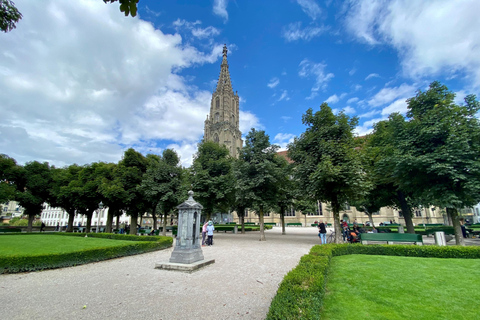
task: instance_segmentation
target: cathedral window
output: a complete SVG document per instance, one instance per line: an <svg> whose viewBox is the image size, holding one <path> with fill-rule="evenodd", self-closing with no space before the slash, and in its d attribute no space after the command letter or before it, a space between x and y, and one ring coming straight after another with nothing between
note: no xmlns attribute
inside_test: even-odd
<svg viewBox="0 0 480 320"><path fill-rule="evenodd" d="M216 99L216 109L219 109L220 107L220 99L218 96Z"/></svg>
<svg viewBox="0 0 480 320"><path fill-rule="evenodd" d="M232 124L235 124L235 115L232 115L231 120Z"/></svg>
<svg viewBox="0 0 480 320"><path fill-rule="evenodd" d="M214 120L215 122L219 122L219 113L217 113L219 112L215 113Z"/></svg>
<svg viewBox="0 0 480 320"><path fill-rule="evenodd" d="M213 140L215 143L219 143L219 138L217 134L214 134Z"/></svg>

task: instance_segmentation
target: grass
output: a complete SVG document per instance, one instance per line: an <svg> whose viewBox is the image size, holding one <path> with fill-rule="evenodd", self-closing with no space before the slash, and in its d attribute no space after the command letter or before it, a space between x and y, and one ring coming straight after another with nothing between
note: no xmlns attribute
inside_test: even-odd
<svg viewBox="0 0 480 320"><path fill-rule="evenodd" d="M448 259L386 256L366 255L346 255L332 258L331 268L328 274L328 278L321 317L323 319L471 319L478 317L478 311L476 305L480 298L477 282L480 277L480 259Z"/></svg>
<svg viewBox="0 0 480 320"><path fill-rule="evenodd" d="M4 235L0 236L0 259L3 257L18 255L31 255L50 254L67 253L74 252L86 249L114 247L119 245L132 244L131 241L104 239L89 237L66 237L44 234L36 234L34 235L25 236L17 235Z"/></svg>

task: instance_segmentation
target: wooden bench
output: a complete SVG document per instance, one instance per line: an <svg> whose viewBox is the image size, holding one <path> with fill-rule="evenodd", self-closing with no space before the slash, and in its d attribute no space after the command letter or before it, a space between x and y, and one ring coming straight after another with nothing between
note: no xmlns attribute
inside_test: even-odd
<svg viewBox="0 0 480 320"><path fill-rule="evenodd" d="M22 229L18 228L10 228L6 227L8 228L0 228L0 233L17 233L22 232Z"/></svg>
<svg viewBox="0 0 480 320"><path fill-rule="evenodd" d="M288 223L285 225L290 226L298 226L302 227L302 223Z"/></svg>
<svg viewBox="0 0 480 320"><path fill-rule="evenodd" d="M418 234L402 233L359 233L360 240L362 244L368 244L368 241L386 241L388 245L394 242L412 242L418 245L423 245L423 240L422 235Z"/></svg>

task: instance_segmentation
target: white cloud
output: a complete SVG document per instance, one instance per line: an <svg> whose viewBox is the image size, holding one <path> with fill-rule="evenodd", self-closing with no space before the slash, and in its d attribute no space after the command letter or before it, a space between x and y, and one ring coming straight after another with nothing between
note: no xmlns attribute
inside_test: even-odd
<svg viewBox="0 0 480 320"><path fill-rule="evenodd" d="M306 27L302 29L302 22L297 22L295 23L291 23L287 26L283 28L282 35L287 41L295 41L301 39L307 41L309 41L315 37L319 36L329 29L328 27L324 26L319 27L317 26L312 26Z"/></svg>
<svg viewBox="0 0 480 320"><path fill-rule="evenodd" d="M273 89L274 88L279 84L280 80L278 78L274 77L274 79L273 77L267 85L268 87Z"/></svg>
<svg viewBox="0 0 480 320"><path fill-rule="evenodd" d="M395 101L388 106L383 109L381 113L383 116L387 116L391 114L392 113L397 113L395 112L401 113L405 113L407 110L407 106L406 99L399 99Z"/></svg>
<svg viewBox="0 0 480 320"><path fill-rule="evenodd" d="M288 116L281 116L281 119L285 122L286 122L292 119L292 117Z"/></svg>
<svg viewBox="0 0 480 320"><path fill-rule="evenodd" d="M306 99L311 99L315 97L320 89L325 89L329 80L334 77L334 73L325 73L325 69L327 65L322 63L316 63L312 62L307 59L301 61L300 65L299 77L307 77L314 76L316 80L314 85L311 90L311 95Z"/></svg>
<svg viewBox="0 0 480 320"><path fill-rule="evenodd" d="M414 86L408 85L404 83L398 87L388 88L384 88L379 91L373 98L368 101L368 104L373 107L380 106L389 103L394 100L398 98L405 97L405 99L410 97L414 95L416 89Z"/></svg>
<svg viewBox="0 0 480 320"><path fill-rule="evenodd" d="M339 101L344 98L347 94L348 93L343 93L339 96L338 96L335 94L326 99L325 102L333 104L337 103Z"/></svg>
<svg viewBox="0 0 480 320"><path fill-rule="evenodd" d="M200 39L209 38L217 35L221 32L217 29L211 26L204 28L196 28L192 29L192 35Z"/></svg>
<svg viewBox="0 0 480 320"><path fill-rule="evenodd" d="M322 11L318 4L317 4L315 0L297 0L297 3L301 6L304 13L308 15L311 19L315 20L321 15Z"/></svg>
<svg viewBox="0 0 480 320"><path fill-rule="evenodd" d="M228 13L226 9L227 8L228 0L214 0L213 11L214 14L219 16L223 18L225 23L226 22L228 21Z"/></svg>
<svg viewBox="0 0 480 320"><path fill-rule="evenodd" d="M288 101L289 100L291 99L288 96L287 90L283 90L283 91L280 98L276 101L278 102L284 100Z"/></svg>
<svg viewBox="0 0 480 320"><path fill-rule="evenodd" d="M360 115L359 114L359 118L369 118L373 116L381 113L381 111L379 110L374 110L367 112Z"/></svg>
<svg viewBox="0 0 480 320"><path fill-rule="evenodd" d="M169 149L174 149L180 157L181 162L182 166L187 167L191 166L193 159L194 154L198 151L197 144L198 143L185 143L185 142L181 144L171 144L166 147Z"/></svg>
<svg viewBox="0 0 480 320"><path fill-rule="evenodd" d="M243 136L244 136L253 128L260 130L264 130L264 127L260 122L256 115L248 111L244 111L240 110L239 115L240 120L239 123L240 131L241 131Z"/></svg>
<svg viewBox="0 0 480 320"><path fill-rule="evenodd" d="M480 1L476 0L451 1L447 0L429 1L406 1L402 0L386 1L366 1L350 0L346 21L346 26L349 31L360 40L372 45L387 43L399 52L404 74L415 79L426 77L433 77L443 73L448 77L466 74L466 78L470 80L476 88L480 88L480 32L480 20L477 15L480 10Z"/></svg>
<svg viewBox="0 0 480 320"><path fill-rule="evenodd" d="M354 68L349 71L349 75L351 76L356 73L357 69L355 68Z"/></svg>
<svg viewBox="0 0 480 320"><path fill-rule="evenodd" d="M376 73L372 73L368 75L365 79L366 80L368 80L372 78L376 77L380 78L380 75Z"/></svg>
<svg viewBox="0 0 480 320"><path fill-rule="evenodd" d="M349 114L351 115L356 113L355 109L350 106L346 106L348 107L345 107L343 111L344 111L345 114Z"/></svg>
<svg viewBox="0 0 480 320"><path fill-rule="evenodd" d="M360 100L359 99L358 97L354 97L352 98L351 98L347 100L347 104L350 104L355 103Z"/></svg>
<svg viewBox="0 0 480 320"><path fill-rule="evenodd" d="M292 142L294 141L295 135L291 134L281 133L277 133L273 140L273 144L276 144L280 146L280 151L282 151L286 150L287 145Z"/></svg>
<svg viewBox="0 0 480 320"><path fill-rule="evenodd" d="M215 62L221 54L222 45L211 46L211 52L200 52L194 47L182 44L182 38L178 35L165 34L148 23L137 18L125 19L118 11L118 7L105 5L98 0L70 1L31 1L22 1L20 9L24 17L15 30L0 37L0 130L0 149L22 163L33 160L46 161L56 165L76 163L82 164L97 161L119 161L124 149L132 146L141 150L149 148L159 140L173 140L179 145L195 144L203 135L203 123L210 104L211 93L190 87L187 81L175 73L189 66ZM186 22L178 21L178 26Z"/></svg>

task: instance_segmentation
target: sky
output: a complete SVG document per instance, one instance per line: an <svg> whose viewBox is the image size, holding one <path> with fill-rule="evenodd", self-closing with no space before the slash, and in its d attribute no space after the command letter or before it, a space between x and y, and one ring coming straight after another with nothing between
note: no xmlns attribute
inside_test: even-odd
<svg viewBox="0 0 480 320"><path fill-rule="evenodd" d="M305 131L301 116L310 108L317 110L324 101L337 113L341 111L360 118L355 133L361 136L372 131L372 125L395 112L406 113L406 99L414 96L418 90L426 90L432 81L439 80L457 94L457 104L468 94L478 94L480 90L480 0L445 0L415 1L411 0L369 1L267 0L258 1L232 0L199 0L169 1L139 0L137 17L126 17L120 12L118 3L106 4L101 0L17 0L16 5L24 17L10 33L0 33L0 152L14 158L21 164L31 161L47 162L58 167L96 162L118 162L129 147L145 154L161 154L166 147L176 149L184 166L189 166L203 136L204 124L219 74L223 45L227 44L229 68L233 89L240 95L240 129L244 136L253 128L266 131L271 142L285 149L288 143Z"/></svg>

